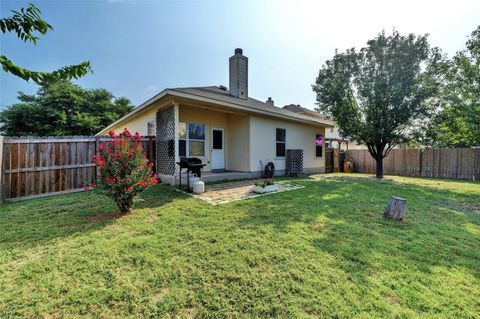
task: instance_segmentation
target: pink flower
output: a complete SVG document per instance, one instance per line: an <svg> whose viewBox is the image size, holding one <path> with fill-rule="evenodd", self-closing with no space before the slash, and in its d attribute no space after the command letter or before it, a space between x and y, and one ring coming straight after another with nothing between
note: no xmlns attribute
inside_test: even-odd
<svg viewBox="0 0 480 319"><path fill-rule="evenodd" d="M125 128L122 134L124 137L131 137L131 133L129 132L127 128Z"/></svg>
<svg viewBox="0 0 480 319"><path fill-rule="evenodd" d="M112 138L116 137L115 136L115 131L111 130L110 132L109 130L109 136Z"/></svg>

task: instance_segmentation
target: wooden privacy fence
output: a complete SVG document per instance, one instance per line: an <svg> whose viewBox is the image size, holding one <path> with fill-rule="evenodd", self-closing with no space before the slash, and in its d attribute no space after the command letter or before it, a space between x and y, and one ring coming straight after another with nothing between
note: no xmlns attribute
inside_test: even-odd
<svg viewBox="0 0 480 319"><path fill-rule="evenodd" d="M428 149L424 150L412 149L394 149L390 153L384 160L383 165L383 173L389 175L414 176L441 178L480 180L480 149L466 148L457 148L455 149ZM367 150L347 150L345 159L353 159L355 172L368 173L375 173L376 169L376 163Z"/></svg>
<svg viewBox="0 0 480 319"><path fill-rule="evenodd" d="M48 137L44 138L8 137L0 137L0 183L1 187L0 196L0 202L32 198L79 191L83 189L84 184L94 182L96 167L92 160L98 149L99 143L109 141L110 137L80 136L72 137ZM155 136L147 136L143 138L143 146L147 159L155 164Z"/></svg>

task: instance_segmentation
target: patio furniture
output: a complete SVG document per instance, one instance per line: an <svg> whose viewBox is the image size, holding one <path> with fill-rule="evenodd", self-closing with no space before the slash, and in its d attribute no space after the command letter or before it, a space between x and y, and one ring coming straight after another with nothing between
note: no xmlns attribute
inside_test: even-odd
<svg viewBox="0 0 480 319"><path fill-rule="evenodd" d="M181 157L179 162L176 162L177 166L178 164L180 168L179 174L180 180L179 187L181 190L182 170L182 169L186 169L187 177L187 192L191 192L189 178L190 180L190 173L194 174L198 177L200 178L201 176L201 171L206 164L202 164L202 161L198 158L191 157L193 158L191 158Z"/></svg>

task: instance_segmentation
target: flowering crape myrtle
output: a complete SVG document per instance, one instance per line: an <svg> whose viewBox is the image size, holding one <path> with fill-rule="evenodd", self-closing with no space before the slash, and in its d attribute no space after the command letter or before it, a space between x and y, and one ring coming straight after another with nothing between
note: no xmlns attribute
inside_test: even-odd
<svg viewBox="0 0 480 319"><path fill-rule="evenodd" d="M121 212L126 213L130 211L135 196L150 186L157 184L157 176L152 171L153 163L149 163L144 154L142 144L142 140L138 132L133 135L126 129L119 135L115 135L114 131L109 132L111 140L107 142L102 142L99 146L98 155L93 156L93 161L96 165L99 171L96 184L87 186L86 189L94 188L98 191L113 199Z"/></svg>

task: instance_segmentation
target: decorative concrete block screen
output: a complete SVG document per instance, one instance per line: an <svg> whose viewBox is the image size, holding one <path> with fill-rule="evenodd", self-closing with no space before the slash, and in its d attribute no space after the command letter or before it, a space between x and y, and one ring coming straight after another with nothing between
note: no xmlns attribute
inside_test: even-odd
<svg viewBox="0 0 480 319"><path fill-rule="evenodd" d="M286 152L286 175L289 176L293 175L297 176L299 174L303 171L303 150L301 149L288 149Z"/></svg>
<svg viewBox="0 0 480 319"><path fill-rule="evenodd" d="M156 137L157 165L157 174L174 175L175 171L175 107L172 106L158 111L156 115Z"/></svg>

